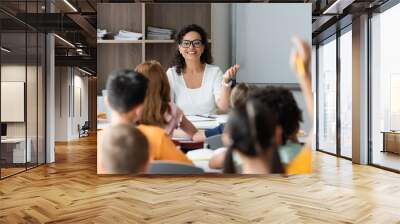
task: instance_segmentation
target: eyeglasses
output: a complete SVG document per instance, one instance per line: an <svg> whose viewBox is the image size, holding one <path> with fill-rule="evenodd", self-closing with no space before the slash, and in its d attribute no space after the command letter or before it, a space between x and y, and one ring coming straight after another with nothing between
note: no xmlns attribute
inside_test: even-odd
<svg viewBox="0 0 400 224"><path fill-rule="evenodd" d="M201 40L195 40L191 41L187 40L183 40L180 45L181 47L185 48L189 48L191 44L194 48L199 48L203 44Z"/></svg>

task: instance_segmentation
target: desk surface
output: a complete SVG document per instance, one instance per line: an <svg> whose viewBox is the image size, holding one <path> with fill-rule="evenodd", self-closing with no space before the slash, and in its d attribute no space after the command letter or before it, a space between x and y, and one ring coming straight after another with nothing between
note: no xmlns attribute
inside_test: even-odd
<svg viewBox="0 0 400 224"><path fill-rule="evenodd" d="M227 119L227 115L223 114L225 115L190 115L186 116L188 120L192 122L194 126L198 129L209 129L214 128L218 126L223 123L226 123Z"/></svg>
<svg viewBox="0 0 400 224"><path fill-rule="evenodd" d="M6 139L1 139L1 143L18 143L25 142L25 138L4 138ZM30 141L30 138L27 138L27 141Z"/></svg>
<svg viewBox="0 0 400 224"><path fill-rule="evenodd" d="M381 131L381 133L386 134L399 134L400 136L400 131Z"/></svg>
<svg viewBox="0 0 400 224"><path fill-rule="evenodd" d="M99 120L97 122L97 130L101 130L105 128L110 125L110 122L109 121Z"/></svg>
<svg viewBox="0 0 400 224"><path fill-rule="evenodd" d="M187 157L192 160L195 166L198 167L202 168L205 172L210 173L222 173L222 170L217 169L213 169L209 167L209 161L212 157L216 151L208 149L196 149L198 150L194 150L187 153Z"/></svg>

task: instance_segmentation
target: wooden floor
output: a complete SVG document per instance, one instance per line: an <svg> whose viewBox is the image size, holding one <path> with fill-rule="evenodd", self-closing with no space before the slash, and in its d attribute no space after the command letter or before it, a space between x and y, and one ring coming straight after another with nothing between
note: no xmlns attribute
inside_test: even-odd
<svg viewBox="0 0 400 224"><path fill-rule="evenodd" d="M288 178L267 176L251 177L226 177L222 178L198 177L167 178L129 177L100 177L96 175L96 151L94 138L86 138L85 140L65 145L57 145L56 164L40 167L0 181L0 223L177 223L347 223L400 223L400 175L372 167L353 165L348 161L320 153L315 154L315 172L311 175L292 176Z"/></svg>
<svg viewBox="0 0 400 224"><path fill-rule="evenodd" d="M393 153L389 152L382 152L377 150L375 151L374 152L373 157L372 159L374 164L386 167L397 170L400 170L400 155L398 154Z"/></svg>
<svg viewBox="0 0 400 224"><path fill-rule="evenodd" d="M25 167L23 168L0 168L1 170L1 177L5 177L21 172L26 170Z"/></svg>

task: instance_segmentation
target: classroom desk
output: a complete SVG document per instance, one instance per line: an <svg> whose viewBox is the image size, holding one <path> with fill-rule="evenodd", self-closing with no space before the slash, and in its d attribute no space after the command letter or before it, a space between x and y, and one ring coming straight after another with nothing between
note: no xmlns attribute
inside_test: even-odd
<svg viewBox="0 0 400 224"><path fill-rule="evenodd" d="M381 132L383 135L383 148L382 152L390 152L398 154L400 154L400 132L398 131L383 131Z"/></svg>
<svg viewBox="0 0 400 224"><path fill-rule="evenodd" d="M201 168L207 173L222 173L222 170L218 169L213 169L209 167L209 161L214 154L215 152L214 150L206 149L200 148L202 149L197 149L189 152L187 153L187 157L192 160L195 166Z"/></svg>
<svg viewBox="0 0 400 224"><path fill-rule="evenodd" d="M204 144L204 142L195 142L187 140L183 140L173 139L172 140L175 144L175 145L179 146L182 151L186 153L187 152L192 150L197 149L203 148Z"/></svg>
<svg viewBox="0 0 400 224"><path fill-rule="evenodd" d="M97 120L97 130L102 130L106 127L110 125L110 121L106 120Z"/></svg>
<svg viewBox="0 0 400 224"><path fill-rule="evenodd" d="M223 114L225 115L188 115L186 116L188 120L192 122L194 126L198 129L209 129L214 128L218 126L223 123L226 123L227 119L227 115Z"/></svg>
<svg viewBox="0 0 400 224"><path fill-rule="evenodd" d="M6 139L1 139L1 143L2 149L1 154L2 158L0 158L6 162L3 163L10 164L21 164L27 162L31 162L31 156L32 140L29 138L27 138L25 143L25 138L4 138ZM25 152L25 145L27 145L26 150Z"/></svg>

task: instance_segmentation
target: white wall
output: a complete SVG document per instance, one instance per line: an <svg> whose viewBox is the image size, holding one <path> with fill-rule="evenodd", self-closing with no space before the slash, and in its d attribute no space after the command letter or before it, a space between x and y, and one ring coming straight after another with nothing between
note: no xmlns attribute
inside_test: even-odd
<svg viewBox="0 0 400 224"><path fill-rule="evenodd" d="M88 78L85 76L77 69L69 67L56 67L56 83L55 106L56 132L55 141L70 141L78 138L78 124L82 126L86 120L88 122Z"/></svg>

